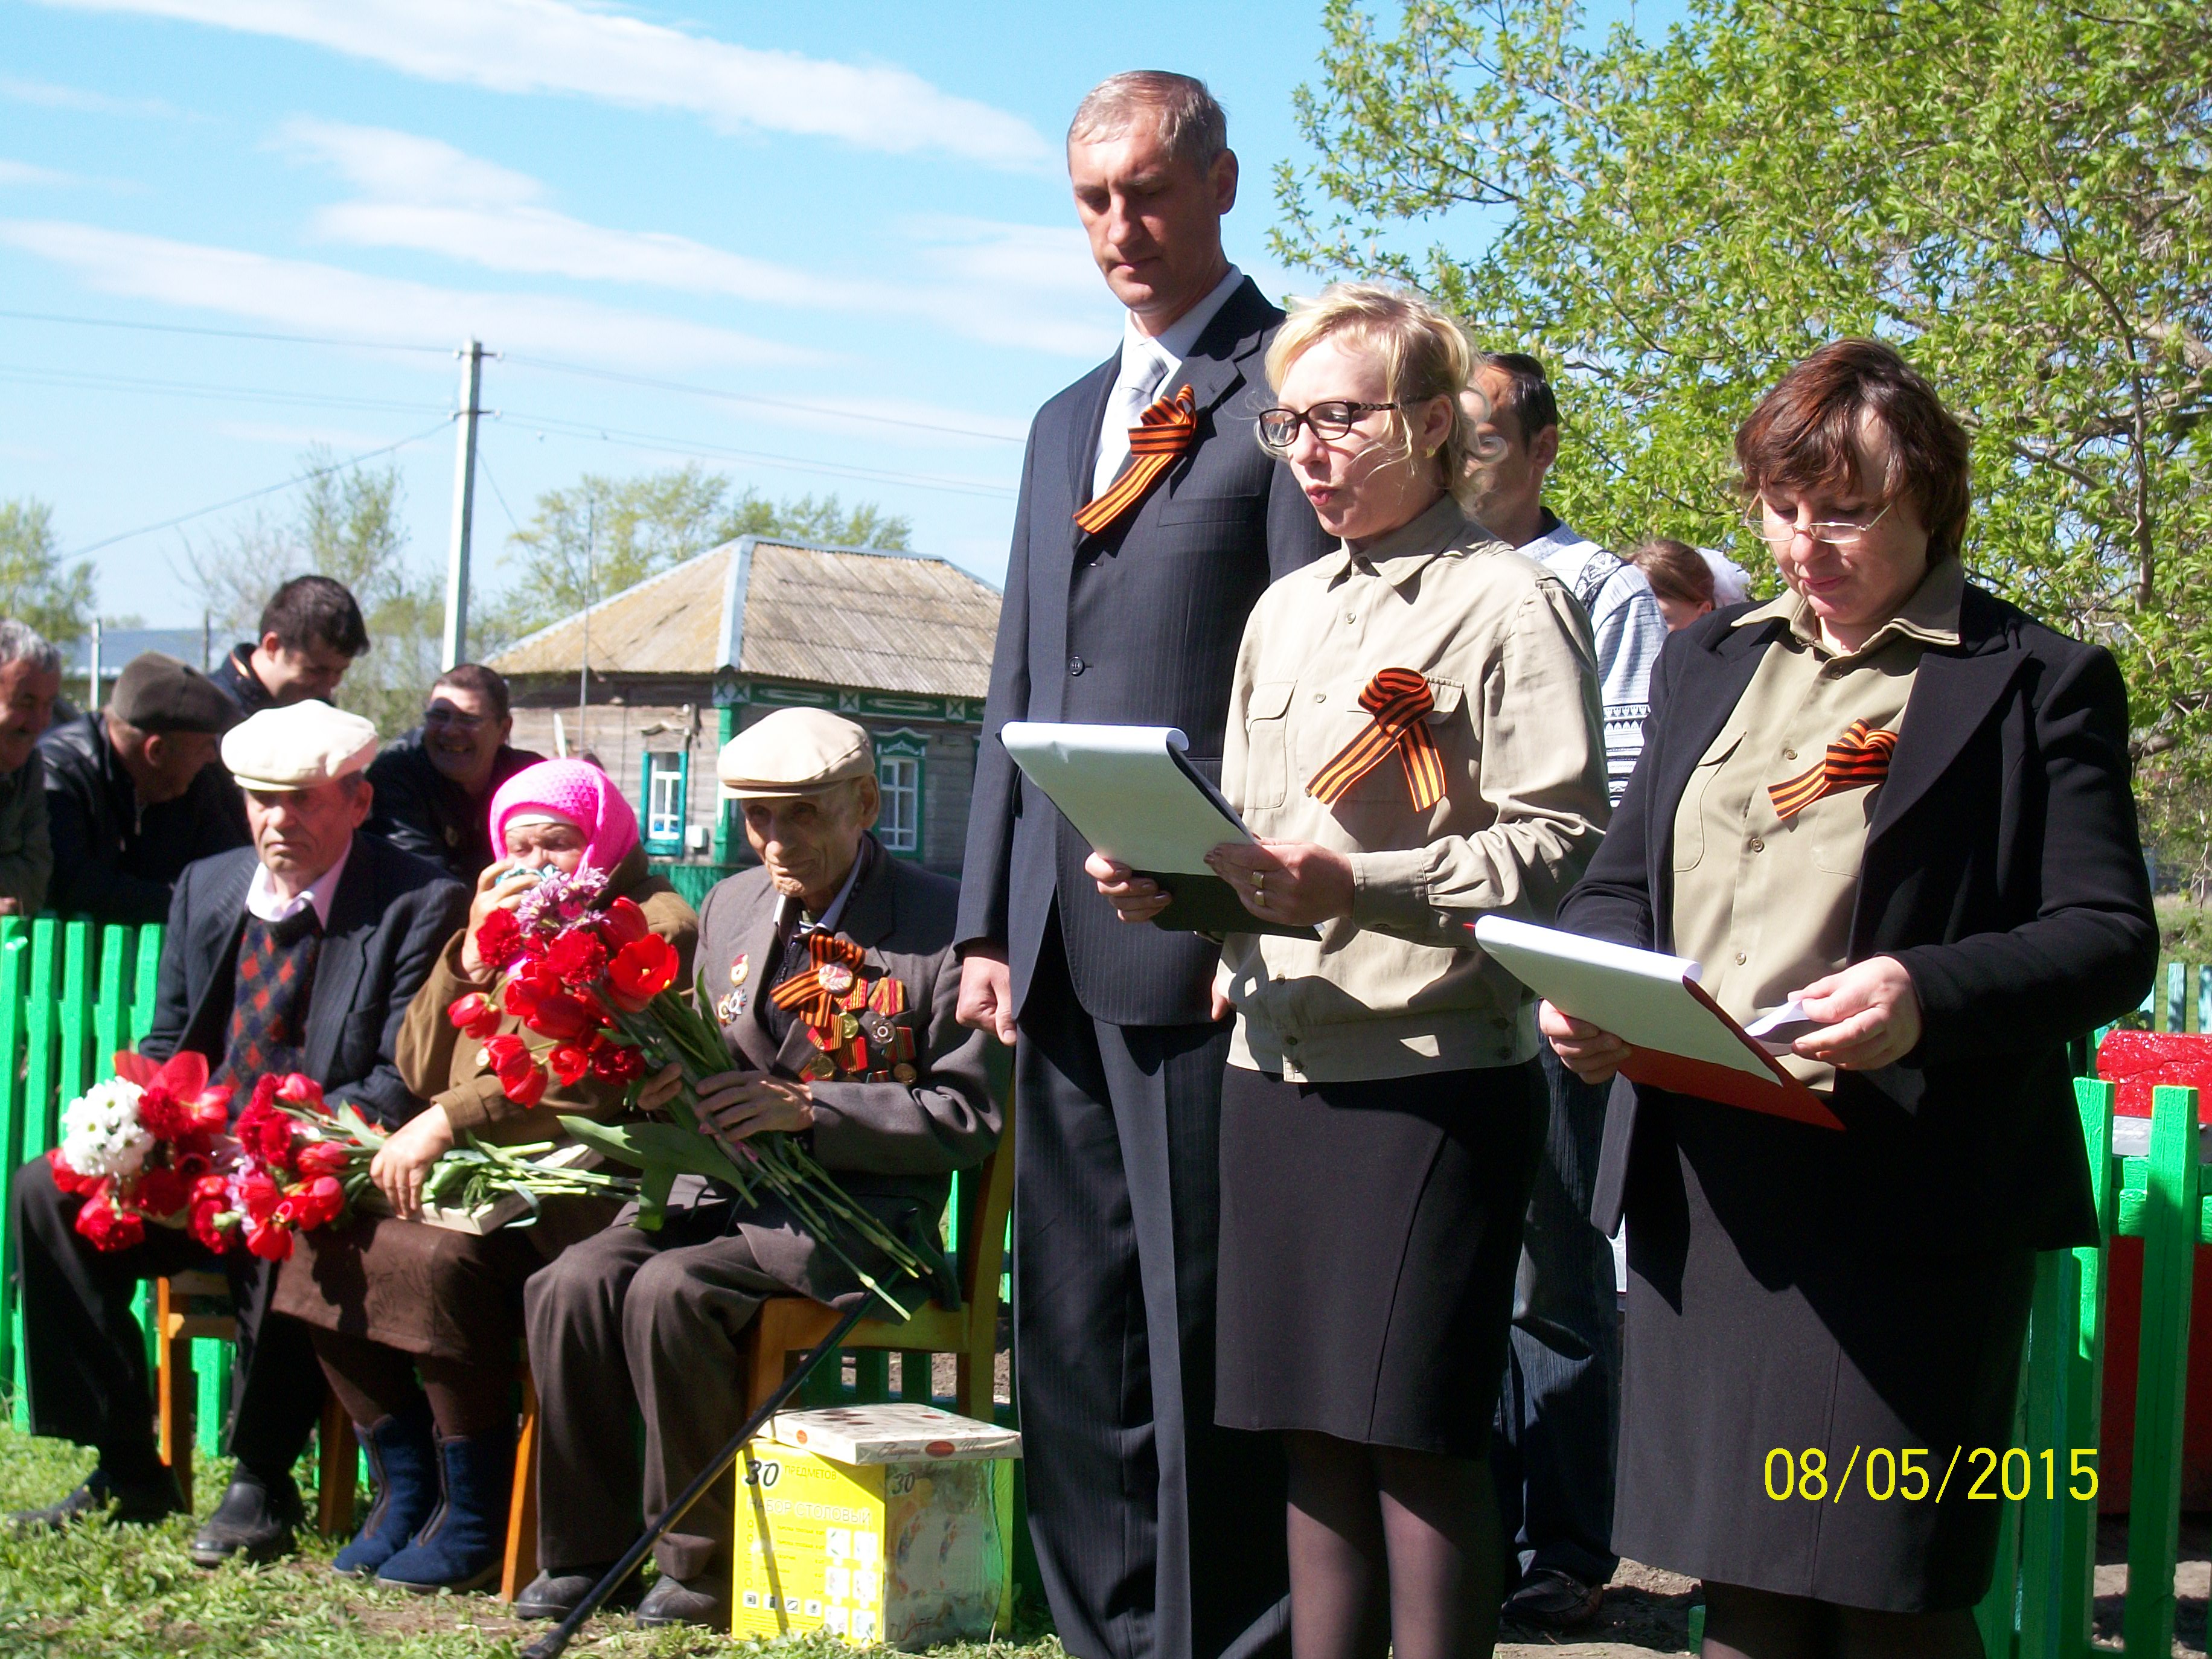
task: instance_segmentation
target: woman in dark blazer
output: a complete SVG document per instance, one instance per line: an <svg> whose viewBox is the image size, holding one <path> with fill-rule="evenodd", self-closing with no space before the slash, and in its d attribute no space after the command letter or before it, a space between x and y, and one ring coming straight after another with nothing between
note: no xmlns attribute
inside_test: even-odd
<svg viewBox="0 0 2212 1659"><path fill-rule="evenodd" d="M1964 579L1958 560L1968 501L1968 441L1926 383L1886 345L1843 340L1796 366L1736 435L1753 524L1773 550L1789 591L1765 606L1731 606L1672 636L1656 669L1643 756L1606 842L1559 916L1568 930L1699 959L1706 988L1739 1019L1798 998L1813 1024L1784 1063L1831 1100L1841 1133L1645 1088L1617 1090L1599 1171L1596 1221L1628 1224L1628 1329L1614 1547L1706 1581L1706 1655L1979 1654L1971 1609L1990 1584L2000 1505L1967 1495L2008 1442L2035 1251L2094 1240L2088 1181L2064 1044L2138 1003L2155 968L2156 934L2130 788L2125 688L2107 652L2055 634ZM1618 1039L1546 1006L1540 1022L1566 1064L1592 1081L1611 1076L1625 1054Z"/></svg>

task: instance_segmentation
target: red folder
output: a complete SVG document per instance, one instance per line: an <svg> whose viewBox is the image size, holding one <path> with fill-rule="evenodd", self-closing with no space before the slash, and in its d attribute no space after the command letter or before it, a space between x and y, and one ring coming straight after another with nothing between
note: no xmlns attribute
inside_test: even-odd
<svg viewBox="0 0 2212 1659"><path fill-rule="evenodd" d="M1632 1048L1621 1072L1636 1082L1822 1127L1841 1129L1844 1126L1820 1096L1781 1066L1771 1055L1717 1006L1696 981L1685 977L1686 988L1742 1041L1747 1049L1758 1057L1771 1077L1765 1079L1730 1066L1654 1049Z"/></svg>

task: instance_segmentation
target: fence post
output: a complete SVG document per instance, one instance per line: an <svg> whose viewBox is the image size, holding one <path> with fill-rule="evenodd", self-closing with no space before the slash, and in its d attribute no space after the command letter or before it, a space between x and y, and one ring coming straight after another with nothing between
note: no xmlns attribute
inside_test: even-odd
<svg viewBox="0 0 2212 1659"><path fill-rule="evenodd" d="M92 1069L95 1077L103 1079L112 1074L113 1054L125 1046L128 978L131 963L132 929L118 923L104 926L99 936L97 998L94 1007Z"/></svg>
<svg viewBox="0 0 2212 1659"><path fill-rule="evenodd" d="M2177 1608L2173 1579L2179 1541L2179 1501L2194 1257L2202 1225L2197 1096L2196 1090L2162 1086L2154 1090L2152 1128L2145 1175L2143 1299L2128 1546L2129 1588L2122 1627L2127 1659L2166 1659L2172 1651Z"/></svg>
<svg viewBox="0 0 2212 1659"><path fill-rule="evenodd" d="M54 1095L54 1033L58 990L57 962L58 925L52 917L40 917L33 923L22 1009L26 1056L21 1121L21 1162L41 1156L55 1143L58 1105ZM27 1431L29 1423L23 1366L20 1305L12 1312L12 1348L13 1422L17 1429Z"/></svg>
<svg viewBox="0 0 2212 1659"><path fill-rule="evenodd" d="M135 1048L143 1040L153 1021L156 1000L160 961L164 935L163 924L143 924L137 930L136 969L133 977L128 1040L126 1046Z"/></svg>
<svg viewBox="0 0 2212 1659"><path fill-rule="evenodd" d="M24 1093L19 1060L23 1024L24 978L27 946L16 918L7 918L15 929L0 935L0 1162L9 1174L22 1160ZM15 1344L15 1246L4 1204L0 1204L0 1376L13 1386Z"/></svg>
<svg viewBox="0 0 2212 1659"><path fill-rule="evenodd" d="M57 1104L74 1100L82 1094L92 1080L88 1067L92 1005L92 923L76 919L64 924L61 999L58 1012L58 1046L56 1069Z"/></svg>

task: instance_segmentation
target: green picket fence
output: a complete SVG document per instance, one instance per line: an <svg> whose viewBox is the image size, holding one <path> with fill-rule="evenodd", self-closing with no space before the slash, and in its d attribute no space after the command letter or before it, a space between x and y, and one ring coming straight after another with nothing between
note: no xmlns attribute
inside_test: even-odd
<svg viewBox="0 0 2212 1659"><path fill-rule="evenodd" d="M2173 1033L2212 1034L2212 964L2191 964L2178 960L2163 963L2136 1017L2141 1029Z"/></svg>

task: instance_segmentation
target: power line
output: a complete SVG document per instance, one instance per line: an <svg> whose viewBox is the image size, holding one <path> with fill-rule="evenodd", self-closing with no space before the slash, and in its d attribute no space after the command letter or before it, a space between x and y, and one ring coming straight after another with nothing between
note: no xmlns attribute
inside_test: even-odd
<svg viewBox="0 0 2212 1659"><path fill-rule="evenodd" d="M693 441L501 410L495 417L523 430L611 442L628 442L644 448L709 460L732 459L787 466L798 470L997 499L1011 499L1017 494L1013 489L975 480L912 474L815 461L791 456L704 444Z"/></svg>
<svg viewBox="0 0 2212 1659"><path fill-rule="evenodd" d="M408 412L431 412L445 406L433 402L347 397L295 392L283 389L222 386L210 383L169 381L48 368L36 365L0 364L0 380L38 385L82 386L91 389L250 402Z"/></svg>
<svg viewBox="0 0 2212 1659"><path fill-rule="evenodd" d="M112 536L72 550L66 557L80 557L118 543L171 527L264 496L322 476L351 467L428 438L446 429L453 417L449 416L434 426L393 442L296 475L274 484L156 523Z"/></svg>
<svg viewBox="0 0 2212 1659"><path fill-rule="evenodd" d="M574 375L744 404L820 415L844 420L1014 444L1023 443L1023 438L1001 433L862 412L830 405L740 393L710 387L585 367L559 361L509 353L505 360L511 365L526 365Z"/></svg>
<svg viewBox="0 0 2212 1659"><path fill-rule="evenodd" d="M417 343L268 331L222 329L203 326L132 321L0 308L0 317L76 325L241 339L432 353L452 356L453 348Z"/></svg>
<svg viewBox="0 0 2212 1659"><path fill-rule="evenodd" d="M486 452L480 447L477 455L477 465L482 471L514 532L519 533L520 525L498 484L490 467ZM496 418L495 412L492 412L493 418Z"/></svg>

